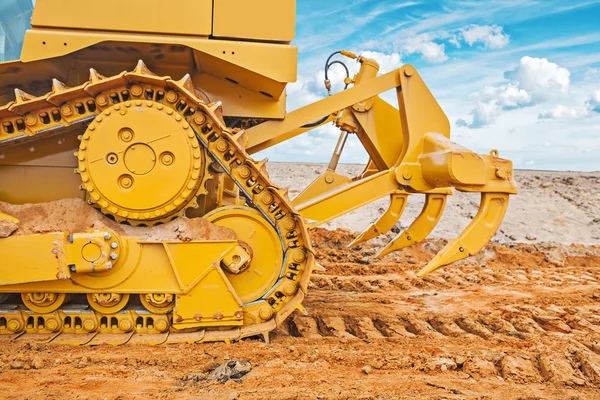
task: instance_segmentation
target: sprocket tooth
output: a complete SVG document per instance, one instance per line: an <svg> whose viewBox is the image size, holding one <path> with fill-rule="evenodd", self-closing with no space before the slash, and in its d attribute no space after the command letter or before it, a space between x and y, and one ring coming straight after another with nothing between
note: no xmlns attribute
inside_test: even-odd
<svg viewBox="0 0 600 400"><path fill-rule="evenodd" d="M67 91L72 88L62 82L56 79L52 79L52 93L54 94L58 94Z"/></svg>
<svg viewBox="0 0 600 400"><path fill-rule="evenodd" d="M137 64L133 71L134 74L145 75L158 76L152 72L141 59L139 59Z"/></svg>
<svg viewBox="0 0 600 400"><path fill-rule="evenodd" d="M191 78L190 74L188 73L180 80L175 82L178 86L184 89L190 93L194 95L195 95L196 91L195 87Z"/></svg>
<svg viewBox="0 0 600 400"><path fill-rule="evenodd" d="M248 141L248 137L245 130L241 130L233 136L237 144L241 147L245 149L247 147Z"/></svg>
<svg viewBox="0 0 600 400"><path fill-rule="evenodd" d="M287 201L290 201L289 194L289 189L287 188L280 188L282 189L277 189L277 191L280 195L282 197Z"/></svg>
<svg viewBox="0 0 600 400"><path fill-rule="evenodd" d="M223 109L221 100L216 102L213 102L208 104L208 108L213 114L215 116L223 123L223 126L226 126L223 117Z"/></svg>
<svg viewBox="0 0 600 400"><path fill-rule="evenodd" d="M20 89L16 88L14 89L15 97L15 105L21 104L32 100L36 98L36 96L34 96Z"/></svg>
<svg viewBox="0 0 600 400"><path fill-rule="evenodd" d="M268 158L264 158L264 159L260 161L255 163L256 168L261 172L268 175L267 167L266 166L268 162Z"/></svg>
<svg viewBox="0 0 600 400"><path fill-rule="evenodd" d="M94 68L90 68L90 70L89 81L92 83L96 83L106 79L106 77L98 73Z"/></svg>

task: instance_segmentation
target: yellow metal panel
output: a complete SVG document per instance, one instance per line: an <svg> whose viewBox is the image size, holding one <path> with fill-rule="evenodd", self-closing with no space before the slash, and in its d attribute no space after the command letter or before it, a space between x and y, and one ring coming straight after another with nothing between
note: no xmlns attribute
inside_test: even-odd
<svg viewBox="0 0 600 400"><path fill-rule="evenodd" d="M173 2L168 2L161 0L105 0L97 4L79 0L37 0L31 22L33 27L49 27L71 29L100 30L131 32L164 33L172 34L210 36L212 27L212 0L180 0Z"/></svg>
<svg viewBox="0 0 600 400"><path fill-rule="evenodd" d="M70 274L63 257L59 256L64 253L64 245L65 235L61 233L50 233L52 234L12 237L0 239L0 259L2 263L0 270L0 285L8 285L33 282L55 281L69 278Z"/></svg>
<svg viewBox="0 0 600 400"><path fill-rule="evenodd" d="M259 1L237 0L216 0L214 6L213 34L215 37L259 40L283 42L289 43L294 39L295 33L296 0L263 0Z"/></svg>
<svg viewBox="0 0 600 400"><path fill-rule="evenodd" d="M150 68L156 69L152 64L153 59L157 60L157 65L169 63L169 59L186 52L171 46L163 46L163 51L157 51L160 44L185 46L235 65L277 82L292 82L296 80L297 68L297 47L288 45L221 40L184 36L153 35L130 33L79 31L51 29L36 29L27 31L20 61L29 62L62 56L101 43L106 43L107 48L103 47L85 53L90 57L102 57L101 61L111 60L110 65L117 60L144 58ZM138 50L139 44L146 44L146 48ZM199 65L201 71L211 65ZM191 69L192 64L185 66ZM58 69L57 77L61 75Z"/></svg>

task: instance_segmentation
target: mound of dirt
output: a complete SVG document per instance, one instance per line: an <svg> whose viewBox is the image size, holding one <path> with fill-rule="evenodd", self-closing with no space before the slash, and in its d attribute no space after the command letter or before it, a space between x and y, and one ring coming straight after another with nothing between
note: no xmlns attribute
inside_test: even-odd
<svg viewBox="0 0 600 400"><path fill-rule="evenodd" d="M0 238L3 232L10 232L5 237L11 235L21 236L54 232L67 232L72 233L85 232L90 229L108 229L121 235L140 237L145 240L180 240L184 241L199 240L236 240L235 232L227 228L217 226L201 218L190 219L182 217L170 222L152 227L131 226L117 223L104 215L81 199L77 198L69 198L45 203L16 205L0 202L0 211L10 215L18 219L17 229L11 225L12 221L4 219L0 220Z"/></svg>

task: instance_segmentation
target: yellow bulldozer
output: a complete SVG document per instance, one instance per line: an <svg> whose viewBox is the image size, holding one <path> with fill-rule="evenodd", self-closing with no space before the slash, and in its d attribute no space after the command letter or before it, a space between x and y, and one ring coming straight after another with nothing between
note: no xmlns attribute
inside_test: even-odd
<svg viewBox="0 0 600 400"><path fill-rule="evenodd" d="M381 76L377 61L341 50L327 60L326 71L341 57L359 63L360 71L344 80L347 89L286 114L286 86L297 79L298 49L291 44L295 34L295 0L181 0L177 7L160 0L103 0L101 8L80 0L37 0L18 60L0 63L0 337L9 340L31 334L53 343L87 344L160 343L227 341L261 335L265 338L295 310L301 310L311 274L317 268L309 236L310 229L388 195L390 208L352 242L352 246L389 232L400 218L410 195L423 194L427 200L419 217L379 252L378 257L424 240L437 223L453 190L481 193L481 208L463 233L451 241L419 272L420 276L476 253L493 237L506 212L509 195L518 193L511 164L492 149L489 155L480 155L450 141L450 122L413 66L407 65ZM327 170L294 199L269 179L265 161L255 161L251 155L325 124L334 124L341 133ZM335 172L348 135L357 135L370 158L362 174L351 178ZM397 95L397 108L378 96L394 88Z"/></svg>

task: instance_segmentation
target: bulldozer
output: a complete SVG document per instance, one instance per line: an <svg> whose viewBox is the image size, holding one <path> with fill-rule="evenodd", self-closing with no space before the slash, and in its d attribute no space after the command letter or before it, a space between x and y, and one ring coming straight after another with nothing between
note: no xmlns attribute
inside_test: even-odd
<svg viewBox="0 0 600 400"><path fill-rule="evenodd" d="M140 343L154 344L229 341L262 336L265 340L295 310L306 313L302 305L312 272L323 268L315 262L309 230L378 199L389 197L389 209L355 238L350 247L387 233L396 225L411 195L425 195L424 209L412 224L381 249L377 258L422 241L433 231L453 190L481 193L480 209L465 230L450 242L418 273L419 277L479 252L494 235L507 211L509 196L517 193L511 161L500 158L496 150L480 155L450 141L450 122L414 67L407 64L389 73L379 74L379 64L373 59L342 50L331 55L325 65L326 89L331 89L327 71L342 60L358 63L359 72L345 77L343 90L291 112L286 111L286 87L297 79L298 48L294 45L296 0L181 0L176 8L160 0L104 0L100 6L78 0L36 0L28 30L23 34L19 60L0 63L0 341L33 336L47 342L81 345ZM341 133L326 171L293 199L270 179L265 161L253 160L252 155L326 124L333 124ZM349 135L356 135L370 159L360 175L349 178L335 171ZM395 89L397 106L387 103L379 95Z"/></svg>

